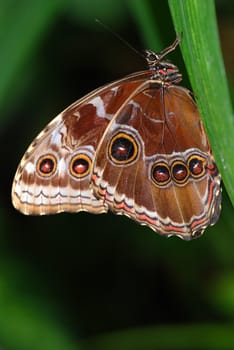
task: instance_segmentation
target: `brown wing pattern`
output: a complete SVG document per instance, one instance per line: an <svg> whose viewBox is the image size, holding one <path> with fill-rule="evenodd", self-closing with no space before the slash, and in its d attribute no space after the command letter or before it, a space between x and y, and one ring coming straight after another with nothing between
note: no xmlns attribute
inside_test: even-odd
<svg viewBox="0 0 234 350"><path fill-rule="evenodd" d="M134 74L123 79L96 90L76 102L55 118L38 136L30 146L24 156L16 173L12 189L12 199L14 206L24 214L34 214L38 215L56 213L64 211L75 212L84 210L93 213L101 213L109 210L127 216L165 236L176 235L187 240L201 235L206 227L215 223L219 218L221 197L220 179L197 108L188 90L174 85L180 78L175 66L165 63L162 67L158 66L156 71L151 70ZM165 73L165 66L169 71Z"/></svg>
<svg viewBox="0 0 234 350"><path fill-rule="evenodd" d="M15 208L25 214L34 215L52 214L64 211L77 212L84 210L93 213L99 213L106 212L108 209L102 198L98 199L93 193L91 182L91 175L92 167L98 145L110 121L115 115L118 110L128 97L128 93L134 91L139 83L132 76L105 86L94 91L70 106L53 120L46 127L38 136L29 147L21 161L15 176L12 188L12 201ZM126 80L129 81L129 90L119 94L118 86ZM138 75L141 81L147 73L143 72Z"/></svg>
<svg viewBox="0 0 234 350"><path fill-rule="evenodd" d="M188 240L201 234L207 226L217 221L220 210L221 193L220 188L220 177L216 168L197 108L189 94L188 90L174 86L164 86L144 82L141 89L120 110L108 127L103 139L99 145L92 178L96 195L105 200L110 209L117 213L126 215L152 228L165 236L177 235Z"/></svg>

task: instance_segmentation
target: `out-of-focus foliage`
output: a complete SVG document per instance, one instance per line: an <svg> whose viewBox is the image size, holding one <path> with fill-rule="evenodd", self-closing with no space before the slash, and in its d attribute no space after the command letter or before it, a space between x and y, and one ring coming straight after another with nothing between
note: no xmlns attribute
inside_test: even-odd
<svg viewBox="0 0 234 350"><path fill-rule="evenodd" d="M168 4L164 1L71 1L51 0L33 1L25 0L15 1L3 0L0 4L0 149L1 161L0 208L0 348L9 350L54 349L58 350L83 349L101 350L127 349L233 349L234 296L234 237L233 208L224 190L222 214L218 224L207 230L202 238L191 242L184 242L178 239L166 239L126 218L109 214L96 216L85 213L74 215L64 214L46 217L25 217L14 210L10 199L11 185L16 168L23 153L30 142L51 119L68 105L86 93L103 84L132 72L144 69L144 61L105 29L94 21L96 17L139 50L146 48L160 50L174 40L175 34ZM234 12L230 7L230 3L219 1L217 5L217 14L223 52L232 91L232 76L234 49L231 40L234 27ZM179 49L169 57L180 69L184 77L182 84L189 87L189 83ZM226 103L217 99L217 105ZM154 39L154 47L149 47Z"/></svg>

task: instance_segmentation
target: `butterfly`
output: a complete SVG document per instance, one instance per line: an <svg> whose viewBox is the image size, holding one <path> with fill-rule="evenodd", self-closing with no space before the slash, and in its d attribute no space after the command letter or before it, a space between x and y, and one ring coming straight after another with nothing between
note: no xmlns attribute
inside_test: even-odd
<svg viewBox="0 0 234 350"><path fill-rule="evenodd" d="M12 188L12 201L15 208L27 215L40 215L64 212L74 212L85 211L96 214L112 211L117 214L125 215L141 224L146 225L165 237L176 236L188 240L200 236L206 227L215 224L219 217L221 205L221 179L196 105L189 90L177 85L183 78L174 64L162 60L168 53L174 50L181 39L177 37L174 43L158 54L146 49L145 54L148 69L127 76L95 90L72 104L49 123L31 144L22 159L16 173Z"/></svg>

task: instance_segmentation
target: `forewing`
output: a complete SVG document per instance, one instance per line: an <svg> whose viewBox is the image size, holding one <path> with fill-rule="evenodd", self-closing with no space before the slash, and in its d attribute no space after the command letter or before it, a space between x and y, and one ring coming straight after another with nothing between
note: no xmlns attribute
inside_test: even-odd
<svg viewBox="0 0 234 350"><path fill-rule="evenodd" d="M201 234L207 226L216 222L219 216L221 196L220 185L220 179L196 105L190 96L188 90L174 86L163 87L146 81L142 85L121 108L109 125L102 140L99 145L92 179L96 195L100 198L103 198L111 210L118 214L126 215L166 236L176 235L188 240Z"/></svg>

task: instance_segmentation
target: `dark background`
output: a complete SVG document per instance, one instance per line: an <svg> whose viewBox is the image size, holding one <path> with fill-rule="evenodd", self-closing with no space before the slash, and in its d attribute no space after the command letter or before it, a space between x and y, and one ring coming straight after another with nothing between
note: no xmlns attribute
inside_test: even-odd
<svg viewBox="0 0 234 350"><path fill-rule="evenodd" d="M213 228L208 228L200 239L186 243L178 238L166 239L126 218L114 215L66 214L43 217L24 217L12 207L10 195L13 177L21 157L29 144L49 121L71 103L101 85L146 67L140 57L93 19L98 18L138 50L144 49L146 45L142 37L128 2L122 1L109 2L103 1L70 1L64 4L58 1L53 10L25 49L25 41L30 31L35 30L33 20L30 28L20 17L21 13L31 9L27 1L13 2L3 1L2 31L2 55L6 54L5 48L15 39L15 45L1 68L0 99L1 122L0 137L1 174L0 191L0 344L5 349L162 349L166 337L168 348L175 349L178 339L188 339L185 348L193 348L193 342L203 337L214 342L220 339L220 332L224 331L226 348L234 348L234 337L231 333L234 316L234 234L233 209L224 190L223 210L219 221ZM231 90L233 85L234 40L234 13L229 1L216 3L222 48ZM171 43L175 37L167 2L159 1L152 4L153 8L161 8L154 13L162 45L159 50ZM184 75L183 85L190 87L179 50L170 57ZM46 11L43 0L37 10ZM18 39L19 30L23 35Z"/></svg>

